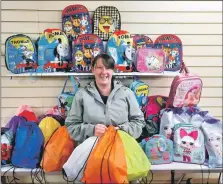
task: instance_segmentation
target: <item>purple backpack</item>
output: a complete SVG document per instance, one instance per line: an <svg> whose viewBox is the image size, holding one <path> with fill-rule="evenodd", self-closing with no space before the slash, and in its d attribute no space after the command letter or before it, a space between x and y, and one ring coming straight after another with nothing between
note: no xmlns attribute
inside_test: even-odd
<svg viewBox="0 0 223 184"><path fill-rule="evenodd" d="M11 129L11 130L13 134L14 137L16 133L16 130L21 124L22 123L26 122L26 119L24 117L20 116L13 116L10 120L6 125L5 128L7 128Z"/></svg>

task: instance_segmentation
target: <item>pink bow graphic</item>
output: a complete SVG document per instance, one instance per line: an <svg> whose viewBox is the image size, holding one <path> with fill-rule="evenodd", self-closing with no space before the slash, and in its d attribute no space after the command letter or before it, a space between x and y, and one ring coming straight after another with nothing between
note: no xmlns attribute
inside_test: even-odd
<svg viewBox="0 0 223 184"><path fill-rule="evenodd" d="M189 136L193 138L195 141L197 139L198 135L198 131L193 131L188 134L184 129L181 129L180 131L180 135L181 139L185 136Z"/></svg>

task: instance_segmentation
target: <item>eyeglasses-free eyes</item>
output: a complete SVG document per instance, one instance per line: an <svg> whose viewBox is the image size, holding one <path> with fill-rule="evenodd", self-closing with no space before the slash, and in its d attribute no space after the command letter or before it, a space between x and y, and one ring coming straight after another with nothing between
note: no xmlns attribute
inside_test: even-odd
<svg viewBox="0 0 223 184"><path fill-rule="evenodd" d="M100 21L99 19L100 24L104 24L107 20L108 24L112 25L113 23L113 19L111 18L100 18Z"/></svg>

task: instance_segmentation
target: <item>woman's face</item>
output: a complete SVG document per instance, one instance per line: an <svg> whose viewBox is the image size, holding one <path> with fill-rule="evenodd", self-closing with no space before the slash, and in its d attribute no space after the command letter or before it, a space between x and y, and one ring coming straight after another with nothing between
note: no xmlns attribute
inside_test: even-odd
<svg viewBox="0 0 223 184"><path fill-rule="evenodd" d="M92 68L92 72L95 76L95 78L97 85L111 85L111 83L113 71L112 69L106 69L106 68L103 63L101 58L99 58L96 62L96 63L93 69Z"/></svg>

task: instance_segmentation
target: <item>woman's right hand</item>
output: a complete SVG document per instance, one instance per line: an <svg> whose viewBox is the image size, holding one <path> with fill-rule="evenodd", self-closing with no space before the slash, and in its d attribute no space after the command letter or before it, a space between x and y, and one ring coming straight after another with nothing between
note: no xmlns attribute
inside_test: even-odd
<svg viewBox="0 0 223 184"><path fill-rule="evenodd" d="M103 136L105 132L107 129L107 127L105 125L101 124L96 124L95 126L94 135L99 137Z"/></svg>

